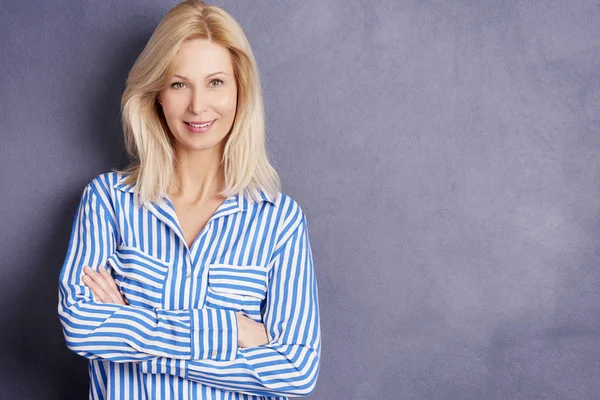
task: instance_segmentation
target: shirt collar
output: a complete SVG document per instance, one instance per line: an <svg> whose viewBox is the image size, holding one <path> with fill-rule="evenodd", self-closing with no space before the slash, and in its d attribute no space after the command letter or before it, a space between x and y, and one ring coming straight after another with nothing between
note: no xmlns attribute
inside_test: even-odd
<svg viewBox="0 0 600 400"><path fill-rule="evenodd" d="M122 175L113 186L114 188L127 193L135 193L136 183L128 184L124 182L127 175ZM226 203L230 202L234 202L238 205L241 210L246 210L250 201L242 193L238 193L225 200ZM266 201L276 205L276 199L269 195L261 189L258 189L258 194L261 201Z"/></svg>

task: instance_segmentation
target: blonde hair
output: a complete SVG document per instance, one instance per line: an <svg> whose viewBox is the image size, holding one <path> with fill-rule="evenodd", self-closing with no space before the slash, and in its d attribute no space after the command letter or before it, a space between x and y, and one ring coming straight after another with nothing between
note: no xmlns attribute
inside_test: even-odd
<svg viewBox="0 0 600 400"><path fill-rule="evenodd" d="M274 198L281 189L279 176L268 160L265 139L264 114L262 94L257 65L249 43L240 26L233 17L218 7L206 4L199 0L186 0L171 8L160 22L129 72L121 103L121 113L126 149L133 162L125 169L117 172L128 174L124 182L131 185L135 184L139 202L158 201L160 195L167 192L175 167L175 156L173 146L173 139L157 99L157 95L166 85L173 72L173 59L184 41L200 38L209 40L226 48L230 54L238 90L236 115L225 145L222 160L225 177L225 188L220 194L227 197L243 192L250 201L258 201L260 197L259 190Z"/></svg>

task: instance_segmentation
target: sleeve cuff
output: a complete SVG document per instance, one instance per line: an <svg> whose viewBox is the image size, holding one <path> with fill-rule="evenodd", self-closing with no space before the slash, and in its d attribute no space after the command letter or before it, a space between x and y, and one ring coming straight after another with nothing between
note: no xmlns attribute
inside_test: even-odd
<svg viewBox="0 0 600 400"><path fill-rule="evenodd" d="M222 309L210 308L190 310L191 330L191 359L208 359L220 361L234 360L236 358L238 349L238 327L235 311Z"/></svg>
<svg viewBox="0 0 600 400"><path fill-rule="evenodd" d="M158 357L147 361L139 362L139 368L140 372L148 374L165 374L177 376L184 378L187 378L187 360L166 358L167 357Z"/></svg>

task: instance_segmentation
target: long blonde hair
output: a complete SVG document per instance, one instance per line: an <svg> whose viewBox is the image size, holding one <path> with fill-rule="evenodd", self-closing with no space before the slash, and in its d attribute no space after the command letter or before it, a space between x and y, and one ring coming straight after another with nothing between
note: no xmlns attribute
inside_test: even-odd
<svg viewBox="0 0 600 400"><path fill-rule="evenodd" d="M218 7L206 4L199 0L186 0L171 8L160 22L129 72L121 103L121 113L126 149L132 160L129 166L120 173L129 174L124 182L131 185L135 184L139 202L158 201L161 195L167 192L175 167L175 156L172 137L161 109L158 104L157 95L164 88L173 72L173 59L184 41L200 38L209 40L226 48L230 53L238 90L236 115L225 145L222 161L225 177L225 188L220 194L227 197L243 192L251 202L260 200L259 190L274 198L281 189L279 176L268 160L265 140L264 111L261 86L256 62L249 43L242 29L233 17Z"/></svg>

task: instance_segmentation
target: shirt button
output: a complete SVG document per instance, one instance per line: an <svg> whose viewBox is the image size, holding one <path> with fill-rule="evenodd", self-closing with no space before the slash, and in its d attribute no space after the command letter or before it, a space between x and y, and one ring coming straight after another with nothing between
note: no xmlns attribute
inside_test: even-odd
<svg viewBox="0 0 600 400"><path fill-rule="evenodd" d="M216 357L218 355L217 351L213 351L212 354L213 357Z"/></svg>
<svg viewBox="0 0 600 400"><path fill-rule="evenodd" d="M187 273L186 275L186 279L189 279L191 277L191 273Z"/></svg>

